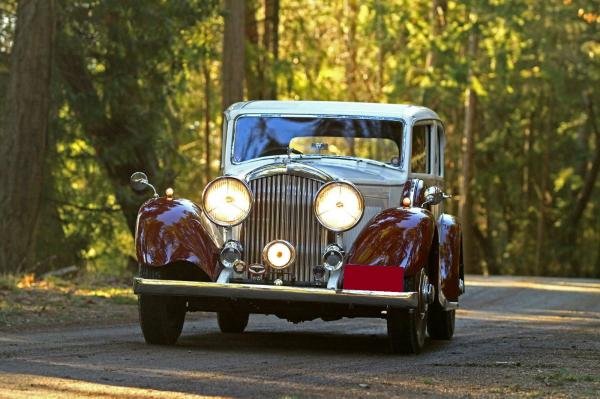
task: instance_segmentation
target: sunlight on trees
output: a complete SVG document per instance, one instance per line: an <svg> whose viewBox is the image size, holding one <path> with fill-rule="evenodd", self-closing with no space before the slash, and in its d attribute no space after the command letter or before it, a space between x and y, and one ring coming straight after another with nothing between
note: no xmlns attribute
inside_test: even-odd
<svg viewBox="0 0 600 399"><path fill-rule="evenodd" d="M440 113L448 135L446 163L449 186L445 188L460 200L451 202L451 213L457 213L459 202L466 204L472 272L600 276L600 201L598 195L600 160L600 35L600 15L596 2L590 0L536 1L369 0L365 1L246 0L244 14L235 16L244 24L245 55L243 83L245 99L342 100L423 104ZM222 82L225 2L198 0L184 2L99 0L80 2L60 1L52 84L52 104L43 192L43 206L34 263L28 269L40 271L75 263L106 272L124 271L131 255L132 230L138 205L145 199L130 192L127 181L131 171L144 169L161 190L173 185L176 194L198 200L204 185L219 173L222 100ZM6 1L0 8L0 89L5 93L17 2ZM5 97L1 97L0 116L5 114ZM468 178L461 191L460 176ZM471 161L465 174L464 159Z"/></svg>

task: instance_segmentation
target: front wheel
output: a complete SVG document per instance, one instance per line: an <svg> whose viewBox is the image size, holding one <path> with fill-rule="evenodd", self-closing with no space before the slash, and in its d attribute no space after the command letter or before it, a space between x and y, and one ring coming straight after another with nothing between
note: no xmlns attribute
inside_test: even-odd
<svg viewBox="0 0 600 399"><path fill-rule="evenodd" d="M417 308L409 310L397 309L389 309L387 312L387 329L391 353L397 353L418 354L424 348L428 314L428 298L426 293L432 294L429 290L430 287L427 276L424 271L422 271L419 284L419 300Z"/></svg>
<svg viewBox="0 0 600 399"><path fill-rule="evenodd" d="M438 340L450 340L453 335L455 327L455 310L444 310L440 304L436 302L429 308L429 312L427 326L427 330L430 338Z"/></svg>
<svg viewBox="0 0 600 399"><path fill-rule="evenodd" d="M225 311L227 312L217 312L217 319L220 330L224 333L242 333L247 326L249 319L249 313L244 312Z"/></svg>
<svg viewBox="0 0 600 399"><path fill-rule="evenodd" d="M181 297L146 295L139 295L138 300L138 304L140 324L145 341L149 344L158 345L171 345L175 344L181 333L184 322L186 311L186 299ZM140 270L140 277L147 278L161 279L160 272L161 271L142 266Z"/></svg>
<svg viewBox="0 0 600 399"><path fill-rule="evenodd" d="M397 353L416 354L420 353L424 346L425 341L426 321L426 315L419 314L417 310L410 311L397 309L389 309L387 315L387 325L388 337L390 345L390 349L392 353Z"/></svg>

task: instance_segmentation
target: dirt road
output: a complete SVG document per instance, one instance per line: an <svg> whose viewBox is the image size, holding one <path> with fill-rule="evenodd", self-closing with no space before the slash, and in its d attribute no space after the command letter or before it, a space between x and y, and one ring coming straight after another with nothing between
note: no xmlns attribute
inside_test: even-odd
<svg viewBox="0 0 600 399"><path fill-rule="evenodd" d="M154 347L144 344L137 324L104 327L56 329L43 332L23 332L0 333L0 397L18 398L43 397L61 397L177 398L197 395L214 397L499 397L600 397L600 280L563 280L543 278L470 277L457 319L457 333L451 342L429 341L425 352L415 357L386 354L385 322L381 320L358 319L327 322L316 321L294 325L274 317L252 316L247 333L236 335L224 335L218 332L215 317L209 314L195 314L188 318L182 337L176 347Z"/></svg>

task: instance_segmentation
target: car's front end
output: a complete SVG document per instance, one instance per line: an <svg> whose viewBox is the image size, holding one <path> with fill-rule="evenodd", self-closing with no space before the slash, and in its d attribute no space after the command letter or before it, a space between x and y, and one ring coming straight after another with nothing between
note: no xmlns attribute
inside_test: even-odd
<svg viewBox="0 0 600 399"><path fill-rule="evenodd" d="M203 242L184 243L183 258L176 256L178 242L187 240L180 234L168 243L170 248L159 262L141 267L167 268L169 264L185 262L202 272L179 278L177 273L164 273L160 278L146 273L134 280L134 292L140 296L185 298L187 310L217 311L222 331L243 331L250 313L272 314L296 322L319 318L330 320L345 317L389 317L393 313L424 315L436 296L435 286L426 275L435 262L432 255L437 224L432 213L421 207L422 194L408 178L406 140L408 122L400 115L366 115L356 110L352 116L333 112L285 114L281 112L233 107L227 114L222 160L223 176L209 183L203 193L201 207L182 209L180 217L175 217L169 203L178 200L159 198L171 214L171 224L162 227L156 215L148 219L141 211L136 242L139 258L148 250L147 237L169 236L172 232L202 230Z"/></svg>

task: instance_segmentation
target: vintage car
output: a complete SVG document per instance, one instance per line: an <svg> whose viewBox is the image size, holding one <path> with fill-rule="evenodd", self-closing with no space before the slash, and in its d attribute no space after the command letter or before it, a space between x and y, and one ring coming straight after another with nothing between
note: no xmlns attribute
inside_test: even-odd
<svg viewBox="0 0 600 399"><path fill-rule="evenodd" d="M444 151L444 127L436 113L422 106L340 102L284 101L252 101L233 104L225 113L220 177L206 185L199 204L175 196L171 188L160 198L143 173L135 172L130 179L138 192L151 186L155 196L144 203L139 210L135 244L141 275L134 279L134 291L139 297L140 324L145 340L151 344L175 344L188 311L215 311L221 332L240 333L246 328L250 314L271 314L295 323L320 318L327 321L348 317L366 317L386 319L391 352L417 353L424 347L426 331L431 339L449 339L453 336L458 299L464 290L460 227L454 216L444 213Z"/></svg>

